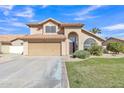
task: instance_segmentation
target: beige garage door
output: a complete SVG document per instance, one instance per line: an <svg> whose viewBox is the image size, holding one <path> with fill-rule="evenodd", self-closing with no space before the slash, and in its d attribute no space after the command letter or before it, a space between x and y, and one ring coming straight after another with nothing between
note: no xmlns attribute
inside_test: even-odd
<svg viewBox="0 0 124 93"><path fill-rule="evenodd" d="M61 48L60 50L61 46L60 48L60 43L29 43L29 49L28 47L29 51L29 55L36 56L60 56L61 54Z"/></svg>

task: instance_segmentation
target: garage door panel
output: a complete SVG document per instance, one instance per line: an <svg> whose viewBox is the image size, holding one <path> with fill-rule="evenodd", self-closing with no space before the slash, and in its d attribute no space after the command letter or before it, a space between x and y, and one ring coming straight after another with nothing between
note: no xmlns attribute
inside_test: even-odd
<svg viewBox="0 0 124 93"><path fill-rule="evenodd" d="M60 43L29 43L29 55L36 56L60 56Z"/></svg>
<svg viewBox="0 0 124 93"><path fill-rule="evenodd" d="M9 46L9 53L20 54L24 53L23 52L23 46Z"/></svg>

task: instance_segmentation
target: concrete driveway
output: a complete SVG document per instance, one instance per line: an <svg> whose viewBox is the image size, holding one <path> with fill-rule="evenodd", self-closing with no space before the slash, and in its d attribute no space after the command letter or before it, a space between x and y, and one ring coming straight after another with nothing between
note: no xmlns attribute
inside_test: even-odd
<svg viewBox="0 0 124 93"><path fill-rule="evenodd" d="M63 87L62 84L63 81L62 76L63 71L62 68L63 61L62 63L61 57L32 57L16 55L6 55L8 56L4 56L0 57L0 87L9 88L43 88L41 87L46 88L59 87Z"/></svg>

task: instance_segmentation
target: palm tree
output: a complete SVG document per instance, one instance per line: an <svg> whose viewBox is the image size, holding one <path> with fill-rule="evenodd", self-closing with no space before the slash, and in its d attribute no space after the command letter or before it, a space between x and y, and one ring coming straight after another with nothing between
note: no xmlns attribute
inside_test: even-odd
<svg viewBox="0 0 124 93"><path fill-rule="evenodd" d="M92 28L90 32L93 32L91 33L98 34L96 33L101 34L101 30L98 28Z"/></svg>

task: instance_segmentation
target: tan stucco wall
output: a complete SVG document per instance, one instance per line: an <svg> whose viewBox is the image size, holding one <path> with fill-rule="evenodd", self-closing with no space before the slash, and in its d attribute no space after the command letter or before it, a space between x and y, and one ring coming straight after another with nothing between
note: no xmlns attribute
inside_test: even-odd
<svg viewBox="0 0 124 93"><path fill-rule="evenodd" d="M89 38L93 38L95 40L97 40L95 41L99 44L97 45L101 45L102 43L102 42L95 38L89 35L82 32L80 27L67 27L63 30L65 31L65 35L67 39L66 38L65 43L64 41L62 45L64 45L61 47L64 47L62 51L64 52L61 54L65 55L69 55L69 41L68 37L69 33L73 32L77 33L78 37L78 44L79 42L78 48L79 50L83 50L84 48L84 44L85 40Z"/></svg>
<svg viewBox="0 0 124 93"><path fill-rule="evenodd" d="M38 30L38 28L36 27L30 27L30 34L42 34L42 29Z"/></svg>
<svg viewBox="0 0 124 93"><path fill-rule="evenodd" d="M84 44L85 40L89 38L93 38L97 43L98 45L102 45L102 42L98 39L97 39L94 37L88 34L82 32L81 29L83 28L79 27L64 27L64 35L65 35L67 39L66 40L61 42L61 47L62 55L69 55L69 41L68 37L69 33L73 32L77 33L78 37L78 44L79 42L78 48L79 50L83 50L84 46ZM48 22L42 25L44 26L39 30L37 29L39 28L34 27L36 28L32 27L34 28L30 28L31 34L38 34L47 35L45 34L49 35L52 35L57 34L59 33L46 33L45 30L45 26L56 26L58 32L59 30L59 29L58 25L52 22ZM27 43L25 43L24 46L24 51L27 51L23 53L26 55L28 55L29 51L28 52L29 49L27 48L29 48ZM51 49L51 47L48 48ZM42 42L41 44L43 44Z"/></svg>
<svg viewBox="0 0 124 93"><path fill-rule="evenodd" d="M65 33L64 33L67 39L65 41L65 46L64 44L65 48L65 52L64 50L62 51L66 53L63 54L69 55L69 41L68 36L70 32L75 32L79 35L81 31L81 28L77 27L65 27L64 30ZM79 40L79 42L80 42L80 41Z"/></svg>
<svg viewBox="0 0 124 93"><path fill-rule="evenodd" d="M11 45L2 45L1 48L1 52L4 53L9 53L9 46Z"/></svg>
<svg viewBox="0 0 124 93"><path fill-rule="evenodd" d="M16 40L10 43L15 46L19 46L23 45L24 41L22 40Z"/></svg>
<svg viewBox="0 0 124 93"><path fill-rule="evenodd" d="M46 35L44 34L51 35L57 34L58 30L59 32L59 28L58 25L53 23L54 22L48 22L44 24L43 27L43 34ZM47 26L56 26L56 30L57 32L55 33L46 33L45 30L46 25Z"/></svg>
<svg viewBox="0 0 124 93"><path fill-rule="evenodd" d="M24 49L23 55L28 55L28 41L26 41L23 43Z"/></svg>
<svg viewBox="0 0 124 93"><path fill-rule="evenodd" d="M68 37L69 33L73 32L77 33L78 37L78 44L79 42L78 48L79 50L83 50L84 48L84 44L85 40L89 38L93 38L97 43L98 45L102 45L102 41L101 41L98 39L92 36L81 31L81 27L65 27L64 30L64 35L65 35L67 39L66 40L61 42L61 47L62 55L64 56L65 55L69 55L69 41ZM44 32L36 31L36 29L32 30L34 35L35 32L35 34L40 33L44 34L42 35L49 34L47 33L45 33L44 28L45 30L45 26L49 25L53 25L57 27L56 28L59 30L57 25L51 22L47 22L49 23L45 23L43 26L43 30L40 30ZM30 50L27 43L25 41L24 46L24 52L25 50L24 55L29 55L29 51L27 50ZM56 34L58 33L49 33L50 36L51 35ZM49 47L47 47L51 50L53 48ZM40 45L44 44L45 43L41 43ZM32 51L35 53L35 52L33 49ZM37 48L35 47L34 47L35 49ZM39 52L38 50L37 52ZM45 53L45 51L43 52ZM45 55L47 54L43 54Z"/></svg>
<svg viewBox="0 0 124 93"><path fill-rule="evenodd" d="M27 55L36 56L60 56L61 54L61 48L60 43L29 43L28 49L29 49L28 53L30 53Z"/></svg>
<svg viewBox="0 0 124 93"><path fill-rule="evenodd" d="M65 56L66 54L66 43L67 42L63 41L61 43L61 50L62 48L61 52L62 50L62 55Z"/></svg>
<svg viewBox="0 0 124 93"><path fill-rule="evenodd" d="M81 50L82 49L84 48L84 44L85 40L88 40L86 39L90 38L94 39L97 43L97 44L101 46L102 44L103 43L99 40L89 35L82 32L81 31L80 38L80 45L79 45Z"/></svg>
<svg viewBox="0 0 124 93"><path fill-rule="evenodd" d="M30 27L30 34L45 34L43 35L48 34L46 35L58 34L56 33L46 33L45 30L45 26L56 26L56 29L58 33L59 29L58 25L53 23L54 22L48 22L42 25L44 26L39 30L38 27Z"/></svg>

